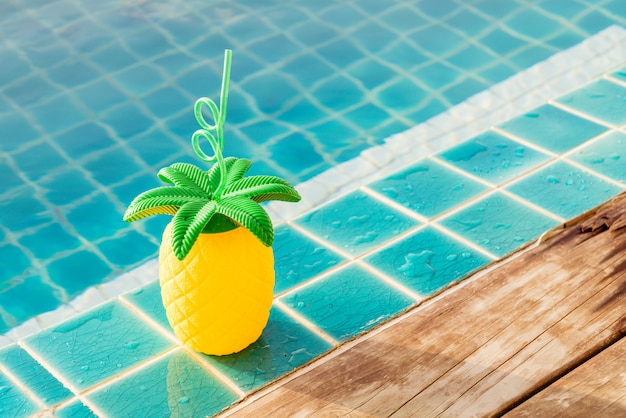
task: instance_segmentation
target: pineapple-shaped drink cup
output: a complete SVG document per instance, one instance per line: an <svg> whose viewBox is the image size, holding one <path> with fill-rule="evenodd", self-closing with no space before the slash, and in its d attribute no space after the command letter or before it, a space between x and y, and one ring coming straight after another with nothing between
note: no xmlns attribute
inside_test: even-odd
<svg viewBox="0 0 626 418"><path fill-rule="evenodd" d="M252 163L245 158L223 157L223 125L225 120L232 51L226 49L219 108L211 99L201 98L195 103L194 113L200 128L192 136L192 146L195 153L201 160L215 163L207 172L189 163L175 163L160 170L158 175L161 180L170 184L144 192L133 200L124 215L124 220L130 222L155 214L174 215L165 229L159 253L159 271L162 297L168 320L178 338L193 350L214 355L224 355L240 351L259 338L268 320L273 297L274 265L272 248L273 228L269 216L259 203L268 200L299 201L300 197L296 190L283 179L272 176L243 176ZM200 147L200 138L208 141L214 154L209 157ZM214 125L207 123L201 111L206 105L213 116Z"/></svg>

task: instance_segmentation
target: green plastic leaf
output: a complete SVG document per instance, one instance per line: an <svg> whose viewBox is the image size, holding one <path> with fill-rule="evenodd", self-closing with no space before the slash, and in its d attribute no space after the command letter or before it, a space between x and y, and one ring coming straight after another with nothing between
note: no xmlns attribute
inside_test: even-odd
<svg viewBox="0 0 626 418"><path fill-rule="evenodd" d="M158 176L162 181L203 193L211 194L211 190L207 173L195 165L187 163L175 163L170 166L164 168L159 171Z"/></svg>
<svg viewBox="0 0 626 418"><path fill-rule="evenodd" d="M301 198L297 191L286 181L278 177L261 175L263 176L253 176L241 179L227 185L222 194L222 198L226 198L236 196L248 197L257 202L261 202L269 200L277 200L293 202L298 202Z"/></svg>
<svg viewBox="0 0 626 418"><path fill-rule="evenodd" d="M179 260L183 260L189 252L200 234L216 212L216 201L201 202L201 201L187 203L180 208L176 214L173 221L172 238L172 248L175 255Z"/></svg>
<svg viewBox="0 0 626 418"><path fill-rule="evenodd" d="M157 214L163 214L174 215L179 208L187 203L197 201L207 201L206 197L200 193L180 187L163 186L146 191L135 198L131 203L124 214L123 219L128 222L132 222L145 217Z"/></svg>
<svg viewBox="0 0 626 418"><path fill-rule="evenodd" d="M227 199L220 200L217 204L217 212L226 216L250 231L254 235L266 246L272 246L274 233L272 222L266 211L256 202L248 198L239 196L235 196Z"/></svg>
<svg viewBox="0 0 626 418"><path fill-rule="evenodd" d="M227 185L231 183L239 180L243 178L243 177L250 167L252 163L250 160L244 158L240 158L233 164L227 172L226 183Z"/></svg>

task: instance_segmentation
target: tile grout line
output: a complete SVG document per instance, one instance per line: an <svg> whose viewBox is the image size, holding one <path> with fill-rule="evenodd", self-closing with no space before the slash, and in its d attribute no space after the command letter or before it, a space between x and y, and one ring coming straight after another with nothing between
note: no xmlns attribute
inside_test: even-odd
<svg viewBox="0 0 626 418"><path fill-rule="evenodd" d="M297 321L299 325L308 330L334 347L341 345L341 342L332 337L322 330L314 323L288 306L282 301L278 299L273 300L273 305L275 306L288 316Z"/></svg>
<svg viewBox="0 0 626 418"><path fill-rule="evenodd" d="M373 266L372 266L361 259L354 261L354 264L359 266L377 277L382 281L386 283L393 288L399 291L405 295L413 299L413 303L408 307L410 308L421 302L425 299L425 295L420 295L394 279L388 276Z"/></svg>
<svg viewBox="0 0 626 418"><path fill-rule="evenodd" d="M561 98L555 98L557 99L550 100L546 103L568 113L575 115L586 120L610 129L617 129L617 126L588 114L582 111L576 109L558 101ZM579 87L579 90L583 88L587 85ZM595 79L598 80L599 78Z"/></svg>

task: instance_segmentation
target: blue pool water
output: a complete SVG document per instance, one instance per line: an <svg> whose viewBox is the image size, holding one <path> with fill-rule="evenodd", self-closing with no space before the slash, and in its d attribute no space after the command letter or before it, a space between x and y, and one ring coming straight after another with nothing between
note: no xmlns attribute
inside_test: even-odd
<svg viewBox="0 0 626 418"><path fill-rule="evenodd" d="M128 225L120 220L125 207L136 194L159 184L155 174L163 166L175 161L195 162L188 139L196 128L191 109L196 97L218 97L224 48L234 50L225 153L255 160L251 173L275 173L296 184L355 156L389 136L428 119L488 87L614 23L626 25L626 4L621 0L584 0L506 1L495 0L349 1L186 1L113 2L67 0L45 1L5 0L0 4L0 133L0 264L0 332L68 301L92 285L99 284L155 256L166 217Z"/></svg>

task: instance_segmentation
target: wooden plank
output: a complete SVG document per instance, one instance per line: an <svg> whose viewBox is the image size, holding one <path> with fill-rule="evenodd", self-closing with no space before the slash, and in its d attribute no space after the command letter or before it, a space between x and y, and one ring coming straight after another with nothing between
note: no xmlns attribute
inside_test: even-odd
<svg viewBox="0 0 626 418"><path fill-rule="evenodd" d="M626 417L626 352L626 339L622 339L573 371L557 381L506 415L507 418L522 417L551 417L555 416L580 417Z"/></svg>
<svg viewBox="0 0 626 418"><path fill-rule="evenodd" d="M621 338L626 331L626 231L622 229L626 199L621 196L601 207L592 217L557 232L553 238L478 279L452 290L435 303L417 309L396 325L365 338L349 350L333 357L249 404L232 411L232 416L377 416L490 416L505 412Z"/></svg>

